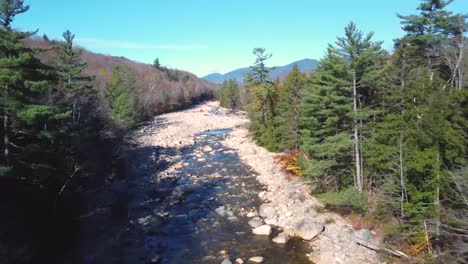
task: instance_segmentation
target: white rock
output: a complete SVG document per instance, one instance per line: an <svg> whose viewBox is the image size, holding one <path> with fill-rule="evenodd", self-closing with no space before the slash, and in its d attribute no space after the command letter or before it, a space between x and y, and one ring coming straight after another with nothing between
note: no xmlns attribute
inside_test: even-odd
<svg viewBox="0 0 468 264"><path fill-rule="evenodd" d="M278 220L276 215L273 216L265 219L265 223L269 225L278 225Z"/></svg>
<svg viewBox="0 0 468 264"><path fill-rule="evenodd" d="M258 227L257 227L252 230L253 234L258 235L270 235L272 231L271 226L267 225L262 225Z"/></svg>
<svg viewBox="0 0 468 264"><path fill-rule="evenodd" d="M283 244L287 243L287 242L289 239L289 235L283 232L281 233L276 237L275 238L274 237L272 241L279 244Z"/></svg>
<svg viewBox="0 0 468 264"><path fill-rule="evenodd" d="M249 212L249 214L248 212L246 216L250 218L257 216L257 213L255 212Z"/></svg>
<svg viewBox="0 0 468 264"><path fill-rule="evenodd" d="M236 261L237 264L243 264L244 262L241 258L237 258Z"/></svg>
<svg viewBox="0 0 468 264"><path fill-rule="evenodd" d="M264 260L264 258L260 256L254 256L255 257L251 257L249 260L249 261L257 263L262 263Z"/></svg>
<svg viewBox="0 0 468 264"><path fill-rule="evenodd" d="M209 152L213 150L212 149L209 145L205 145L203 148L204 153L205 152Z"/></svg>

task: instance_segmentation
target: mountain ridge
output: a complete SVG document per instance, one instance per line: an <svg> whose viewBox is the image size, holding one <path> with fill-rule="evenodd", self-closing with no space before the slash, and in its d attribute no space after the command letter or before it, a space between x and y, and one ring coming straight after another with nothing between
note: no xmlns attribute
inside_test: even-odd
<svg viewBox="0 0 468 264"><path fill-rule="evenodd" d="M283 66L276 66L270 69L270 79L274 80L278 78L282 79L293 69L294 65L298 66L300 71L305 73L309 73L317 68L319 62L318 60L306 58L307 59L298 60ZM201 78L210 82L218 84L222 84L225 80L234 79L241 83L243 82L244 74L250 71L251 67L242 67L244 68L239 68L224 74L219 73L215 73L209 74Z"/></svg>

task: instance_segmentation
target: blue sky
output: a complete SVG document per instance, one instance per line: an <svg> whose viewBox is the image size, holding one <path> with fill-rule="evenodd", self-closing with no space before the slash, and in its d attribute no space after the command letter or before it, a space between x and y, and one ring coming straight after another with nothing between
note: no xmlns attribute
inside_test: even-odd
<svg viewBox="0 0 468 264"><path fill-rule="evenodd" d="M351 21L355 21L360 29L366 32L374 31L376 40L383 40L385 49L392 50L392 40L403 34L396 13L405 14L417 13L418 0L286 0L282 1L266 0L144 0L137 1L123 0L81 0L77 1L59 0L25 0L31 7L30 11L17 17L14 23L15 28L26 30L40 29L38 35L48 34L49 38L59 39L63 31L70 29L76 36L76 42L91 51L125 57L141 62L150 63L158 56L163 65L189 71L201 76L214 72L224 73L234 69L252 64L254 58L251 52L254 47L264 47L274 55L269 61L270 65L283 65L299 59L310 58L320 59L324 54L327 45L343 34L343 28ZM456 0L448 9L460 13L468 13L468 0Z"/></svg>

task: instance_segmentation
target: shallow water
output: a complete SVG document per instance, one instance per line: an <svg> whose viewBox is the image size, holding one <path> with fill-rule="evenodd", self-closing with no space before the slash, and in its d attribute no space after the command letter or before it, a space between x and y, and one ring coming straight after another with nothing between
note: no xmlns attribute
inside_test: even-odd
<svg viewBox="0 0 468 264"><path fill-rule="evenodd" d="M138 180L137 187L139 194L133 198L130 214L132 225L127 233L126 261L150 261L159 258L162 263L220 263L225 258L220 256L219 251L226 250L232 262L238 257L245 261L252 256L263 256L266 263L309 263L305 255L310 251L307 244L299 239L292 239L285 245L274 244L271 240L278 232L275 227L272 236L254 236L244 214L262 203L256 194L263 188L256 179L255 172L249 167L241 162L236 152L221 145L221 141L230 133L230 128L205 132L196 136L196 145L182 152L182 161L186 165L175 173L155 182L151 174L151 167L136 165L134 179ZM148 150L141 150L135 154L141 157L150 154ZM136 159L135 162L147 162L147 159ZM202 151L202 148L207 146L213 150Z"/></svg>

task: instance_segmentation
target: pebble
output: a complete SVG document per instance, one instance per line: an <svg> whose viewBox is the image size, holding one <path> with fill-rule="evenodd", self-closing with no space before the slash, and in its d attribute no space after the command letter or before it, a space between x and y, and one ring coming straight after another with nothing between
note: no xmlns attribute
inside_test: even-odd
<svg viewBox="0 0 468 264"><path fill-rule="evenodd" d="M244 262L241 258L237 258L236 261L237 264L243 264Z"/></svg>

